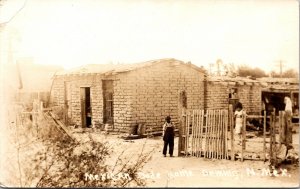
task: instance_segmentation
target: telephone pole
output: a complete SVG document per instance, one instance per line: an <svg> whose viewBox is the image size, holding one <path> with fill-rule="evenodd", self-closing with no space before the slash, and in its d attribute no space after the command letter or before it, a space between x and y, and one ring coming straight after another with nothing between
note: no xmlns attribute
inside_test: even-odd
<svg viewBox="0 0 300 189"><path fill-rule="evenodd" d="M282 72L284 64L285 61L281 60L275 62L279 62L280 63L276 65L280 67L280 76L282 79Z"/></svg>

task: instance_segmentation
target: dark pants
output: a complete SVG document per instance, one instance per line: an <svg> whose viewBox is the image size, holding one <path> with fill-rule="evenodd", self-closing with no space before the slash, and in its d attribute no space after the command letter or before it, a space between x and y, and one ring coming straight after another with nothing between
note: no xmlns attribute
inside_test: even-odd
<svg viewBox="0 0 300 189"><path fill-rule="evenodd" d="M174 140L170 140L168 141L164 141L163 154L166 155L167 151L167 147L169 144L169 153L172 157L173 153L174 145Z"/></svg>

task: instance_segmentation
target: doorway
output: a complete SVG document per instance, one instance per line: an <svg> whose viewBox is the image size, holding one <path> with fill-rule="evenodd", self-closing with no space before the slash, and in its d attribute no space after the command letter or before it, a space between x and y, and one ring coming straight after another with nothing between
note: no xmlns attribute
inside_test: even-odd
<svg viewBox="0 0 300 189"><path fill-rule="evenodd" d="M102 81L103 95L103 123L106 124L111 124L113 127L113 81L111 80L104 80Z"/></svg>
<svg viewBox="0 0 300 189"><path fill-rule="evenodd" d="M81 113L82 123L82 127L91 127L92 123L91 111L90 94L90 87L81 87L80 89L81 107Z"/></svg>

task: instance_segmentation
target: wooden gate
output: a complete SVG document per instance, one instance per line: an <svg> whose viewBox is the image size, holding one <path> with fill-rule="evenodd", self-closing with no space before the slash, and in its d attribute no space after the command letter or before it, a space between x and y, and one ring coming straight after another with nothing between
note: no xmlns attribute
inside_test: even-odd
<svg viewBox="0 0 300 189"><path fill-rule="evenodd" d="M193 110L186 112L183 120L184 122L182 130L182 148L179 149L185 149L179 153L182 154L208 158L219 159L229 159L228 148L228 140L227 140L229 136L228 131L228 122L230 121L228 118L228 110Z"/></svg>
<svg viewBox="0 0 300 189"><path fill-rule="evenodd" d="M229 159L234 160L239 158L242 162L245 159L266 161L268 159L273 165L281 148L281 143L291 143L291 136L288 136L286 130L289 129L289 133L291 133L291 115L287 114L283 111L279 111L279 116L276 117L275 110L268 117L265 110L263 115L245 115L243 118L243 124L240 145L235 144L239 141L234 134L234 114L230 106L228 111L227 109L220 110L193 110L187 111L186 109L182 117L181 127L179 127L179 139L178 148L179 156L183 155L188 156L202 157L212 159ZM263 123L262 138L258 137L254 140L247 139L246 135L251 133L247 131L246 132L247 122L252 119L262 119ZM262 148L250 149L246 149L246 143L261 143ZM269 120L270 130L266 132L266 124L268 118ZM250 157L249 154L255 155L255 157Z"/></svg>

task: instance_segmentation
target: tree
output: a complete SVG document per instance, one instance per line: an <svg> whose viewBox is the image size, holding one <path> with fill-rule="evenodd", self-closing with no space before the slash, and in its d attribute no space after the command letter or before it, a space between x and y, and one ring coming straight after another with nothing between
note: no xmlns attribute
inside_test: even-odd
<svg viewBox="0 0 300 189"><path fill-rule="evenodd" d="M266 77L267 75L264 70L261 69L256 67L257 68L252 68L246 65L240 65L242 66L238 66L237 73L239 76L244 77L250 76L253 77L258 78L262 77Z"/></svg>
<svg viewBox="0 0 300 189"><path fill-rule="evenodd" d="M285 71L282 73L282 76L280 75L281 74L274 71L271 71L270 73L271 77L278 78L282 77L283 78L299 78L299 72L297 70L293 69L289 69Z"/></svg>
<svg viewBox="0 0 300 189"><path fill-rule="evenodd" d="M293 69L289 69L285 71L284 71L282 75L282 77L289 78L299 78L299 72L297 70Z"/></svg>

